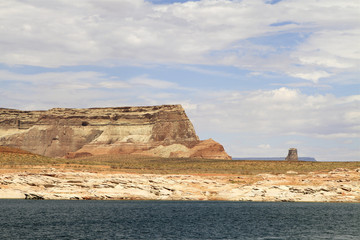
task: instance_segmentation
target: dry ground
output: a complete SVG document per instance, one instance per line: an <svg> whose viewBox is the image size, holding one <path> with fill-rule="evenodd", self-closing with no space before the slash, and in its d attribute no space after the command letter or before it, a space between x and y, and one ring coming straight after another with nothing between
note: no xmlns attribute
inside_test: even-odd
<svg viewBox="0 0 360 240"><path fill-rule="evenodd" d="M275 161L247 161L200 159L166 158L160 158L126 155L110 155L96 156L73 159L51 158L33 154L22 150L5 147L0 147L0 173L28 170L35 171L46 168L56 168L78 170L86 170L96 172L132 173L175 174L224 175L254 175L262 173L277 174L281 174L293 171L298 173L321 172L327 172L339 168L355 169L360 167L360 162L297 162Z"/></svg>

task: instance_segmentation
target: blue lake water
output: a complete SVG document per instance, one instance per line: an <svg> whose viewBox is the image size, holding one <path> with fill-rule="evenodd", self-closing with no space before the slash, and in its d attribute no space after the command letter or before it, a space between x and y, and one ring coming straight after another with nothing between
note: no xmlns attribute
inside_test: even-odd
<svg viewBox="0 0 360 240"><path fill-rule="evenodd" d="M211 201L207 202L167 201L84 201L18 200L0 200L0 239L342 239L360 239L360 204L330 203L297 203L231 202Z"/></svg>

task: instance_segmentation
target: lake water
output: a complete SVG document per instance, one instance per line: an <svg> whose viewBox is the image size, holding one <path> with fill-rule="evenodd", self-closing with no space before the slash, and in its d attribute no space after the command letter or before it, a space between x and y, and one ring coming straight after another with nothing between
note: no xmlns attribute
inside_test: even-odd
<svg viewBox="0 0 360 240"><path fill-rule="evenodd" d="M0 200L0 239L342 239L360 239L360 204L328 203L296 203L230 202L212 201L208 202L164 201L78 201L24 200Z"/></svg>

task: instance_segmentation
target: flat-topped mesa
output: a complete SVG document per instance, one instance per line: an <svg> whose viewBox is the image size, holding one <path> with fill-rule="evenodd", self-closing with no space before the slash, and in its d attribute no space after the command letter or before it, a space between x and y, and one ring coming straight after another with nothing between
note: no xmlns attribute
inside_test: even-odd
<svg viewBox="0 0 360 240"><path fill-rule="evenodd" d="M56 108L45 111L24 111L0 108L0 145L20 148L34 153L52 157L74 157L90 155L111 154L136 154L165 157L191 157L225 159L232 159L226 153L221 145L212 140L200 141L192 124L181 105L162 105L160 106L126 107L104 108L75 109L67 108Z"/></svg>

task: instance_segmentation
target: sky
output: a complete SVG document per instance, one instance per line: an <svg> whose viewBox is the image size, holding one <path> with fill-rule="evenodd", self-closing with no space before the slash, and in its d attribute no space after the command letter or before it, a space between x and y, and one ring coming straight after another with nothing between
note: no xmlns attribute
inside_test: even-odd
<svg viewBox="0 0 360 240"><path fill-rule="evenodd" d="M232 157L286 157L289 148L296 147L300 157L313 157L320 161L360 161L360 0L201 0L197 1L143 0L84 0L80 1L60 0L0 0L0 107L27 110L44 110L57 107L78 108L135 106L173 104L182 104L200 139L212 138L222 144Z"/></svg>

